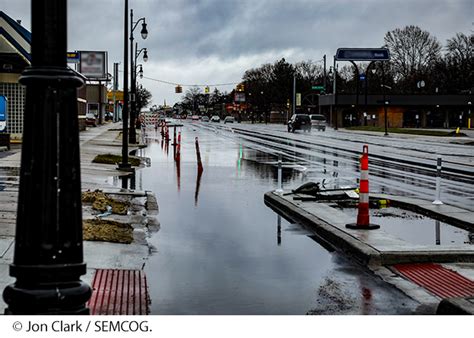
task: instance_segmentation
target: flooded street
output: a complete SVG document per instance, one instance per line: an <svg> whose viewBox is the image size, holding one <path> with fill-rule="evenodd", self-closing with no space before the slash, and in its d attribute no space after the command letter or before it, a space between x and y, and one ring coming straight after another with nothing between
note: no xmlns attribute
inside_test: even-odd
<svg viewBox="0 0 474 338"><path fill-rule="evenodd" d="M151 158L151 166L137 172L138 188L156 193L160 210L158 217L162 228L149 240L155 249L145 266L152 301L151 314L377 314L398 314L411 313L416 310L417 304L346 258L336 253L329 247L318 244L318 239L310 231L279 217L263 203L263 193L276 188L277 171L275 165L276 157L241 144L237 138L208 129L198 128L188 123L182 129L181 161L179 167L174 160L172 145L168 149L161 142L161 136L153 130L148 131L149 145L138 154ZM284 170L284 186L297 186L304 182L303 174L294 170ZM194 138L198 136L204 170L199 180L196 161Z"/></svg>

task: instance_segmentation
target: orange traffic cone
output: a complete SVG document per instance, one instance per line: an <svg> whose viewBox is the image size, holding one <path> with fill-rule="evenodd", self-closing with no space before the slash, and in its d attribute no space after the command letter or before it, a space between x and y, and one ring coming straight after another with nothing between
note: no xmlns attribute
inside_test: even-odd
<svg viewBox="0 0 474 338"><path fill-rule="evenodd" d="M363 153L360 160L361 168L361 175L359 193L359 201L358 210L357 223L346 224L346 227L352 229L368 230L381 228L380 226L375 224L370 224L369 217L369 191L368 168L368 146L364 144L363 149Z"/></svg>

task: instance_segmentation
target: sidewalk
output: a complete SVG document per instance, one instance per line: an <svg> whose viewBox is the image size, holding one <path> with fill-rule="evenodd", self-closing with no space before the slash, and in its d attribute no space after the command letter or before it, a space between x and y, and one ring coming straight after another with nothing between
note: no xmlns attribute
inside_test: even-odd
<svg viewBox="0 0 474 338"><path fill-rule="evenodd" d="M81 166L81 173L82 191L98 189L111 194L130 201L131 206L127 215L110 215L102 219L109 220L130 224L133 228L133 242L129 244L123 244L95 241L84 241L84 261L87 265L87 274L81 278L92 287L95 272L101 269L119 269L142 270L150 251L147 240L150 231L156 231L160 228L156 216L158 212L158 206L154 195L146 191L132 191L115 187L108 183L111 177L130 174L126 172L119 172L114 165L92 163L92 159L98 154L112 154L121 155L122 141L120 135L121 123L111 123L89 129L80 133ZM19 172L21 152L17 149L1 159L0 164L0 288L2 292L6 285L13 283L15 279L9 276L9 265L13 260L15 225L19 182L17 176ZM91 206L83 205L83 220L95 219ZM2 297L0 301L0 310L2 314L5 307ZM129 146L129 151L134 150L133 146Z"/></svg>

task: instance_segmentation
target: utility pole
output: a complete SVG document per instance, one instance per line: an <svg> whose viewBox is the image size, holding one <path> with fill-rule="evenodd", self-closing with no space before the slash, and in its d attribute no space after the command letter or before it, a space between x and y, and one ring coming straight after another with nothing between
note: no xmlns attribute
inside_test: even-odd
<svg viewBox="0 0 474 338"><path fill-rule="evenodd" d="M294 72L293 77L293 99L292 112L292 116L296 114L296 75Z"/></svg>
<svg viewBox="0 0 474 338"><path fill-rule="evenodd" d="M14 254L13 262L10 266L10 276L15 277L17 282L6 287L2 295L8 306L4 313L16 315L67 315L90 314L86 304L91 295L91 288L79 279L86 273L86 265L83 260L82 217L79 136L77 101L77 88L84 85L84 77L68 67L66 62L67 44L67 0L32 1L31 5L32 21L32 64L21 74L20 83L26 86L26 98L23 139Z"/></svg>
<svg viewBox="0 0 474 338"><path fill-rule="evenodd" d="M327 91L327 87L326 89L327 81L326 76L327 78L326 71L326 53L323 57L324 66L323 71L324 78L323 79L324 92L326 95Z"/></svg>

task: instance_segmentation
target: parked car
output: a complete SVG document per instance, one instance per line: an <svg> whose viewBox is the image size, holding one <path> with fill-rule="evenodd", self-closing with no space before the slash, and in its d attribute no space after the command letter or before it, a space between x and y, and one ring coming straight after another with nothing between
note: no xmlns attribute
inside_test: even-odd
<svg viewBox="0 0 474 338"><path fill-rule="evenodd" d="M307 114L297 114L293 115L288 123L288 132L294 132L297 130L301 130L309 132L311 131L311 123L310 116Z"/></svg>
<svg viewBox="0 0 474 338"><path fill-rule="evenodd" d="M191 119L195 121L200 119L200 116L196 115L192 115Z"/></svg>
<svg viewBox="0 0 474 338"><path fill-rule="evenodd" d="M209 122L209 117L207 116L203 116L201 119L202 122Z"/></svg>
<svg viewBox="0 0 474 338"><path fill-rule="evenodd" d="M86 113L86 117L85 122L87 126L92 126L96 127L97 125L97 119L94 113Z"/></svg>
<svg viewBox="0 0 474 338"><path fill-rule="evenodd" d="M232 116L226 116L224 120L224 124L229 123L233 123L235 122L235 118Z"/></svg>
<svg viewBox="0 0 474 338"><path fill-rule="evenodd" d="M211 122L215 122L219 123L220 121L220 117L216 115L215 115L213 116L212 116L210 120Z"/></svg>
<svg viewBox="0 0 474 338"><path fill-rule="evenodd" d="M326 117L324 115L318 114L314 114L310 115L311 124L313 128L317 128L319 130L325 131L327 123L326 121Z"/></svg>

